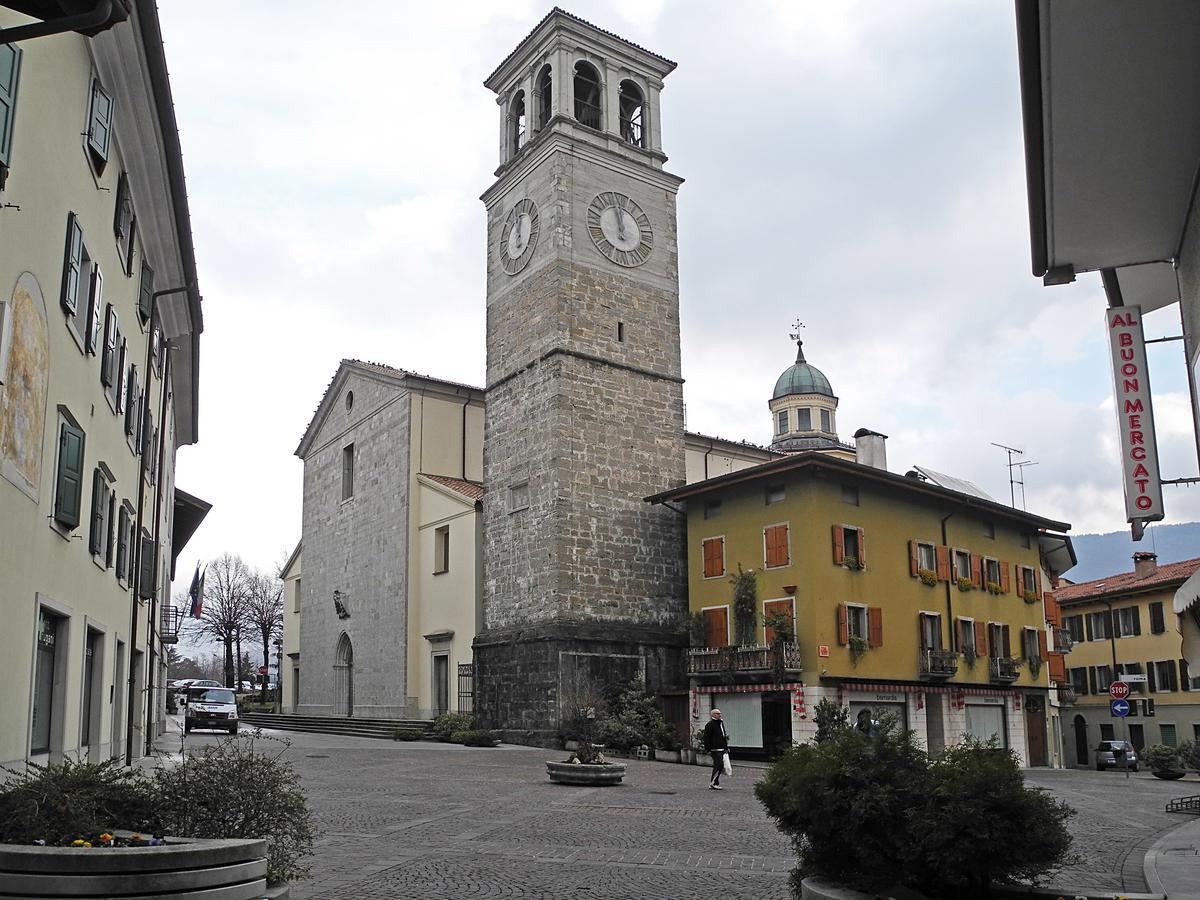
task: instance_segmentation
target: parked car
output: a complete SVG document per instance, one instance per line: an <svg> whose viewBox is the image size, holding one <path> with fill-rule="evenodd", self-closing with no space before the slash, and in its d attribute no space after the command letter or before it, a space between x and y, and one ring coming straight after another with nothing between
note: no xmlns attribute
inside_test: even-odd
<svg viewBox="0 0 1200 900"><path fill-rule="evenodd" d="M198 686L194 684L187 690L187 705L185 710L184 731L188 733L195 728L223 730L236 735L238 728L238 714L235 694L232 689L216 686Z"/></svg>
<svg viewBox="0 0 1200 900"><path fill-rule="evenodd" d="M1137 772L1139 760L1136 749L1129 742L1122 740L1104 740L1096 749L1096 767L1098 771L1103 771L1111 767L1121 766L1122 761L1132 772Z"/></svg>

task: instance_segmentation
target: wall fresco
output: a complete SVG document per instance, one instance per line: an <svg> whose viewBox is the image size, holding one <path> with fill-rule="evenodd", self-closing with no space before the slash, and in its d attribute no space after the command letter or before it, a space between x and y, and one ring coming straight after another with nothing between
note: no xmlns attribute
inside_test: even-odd
<svg viewBox="0 0 1200 900"><path fill-rule="evenodd" d="M4 382L0 387L0 474L36 502L39 498L48 384L49 361L48 332L45 303L39 284L31 272L20 275L10 300L6 326L13 328Z"/></svg>

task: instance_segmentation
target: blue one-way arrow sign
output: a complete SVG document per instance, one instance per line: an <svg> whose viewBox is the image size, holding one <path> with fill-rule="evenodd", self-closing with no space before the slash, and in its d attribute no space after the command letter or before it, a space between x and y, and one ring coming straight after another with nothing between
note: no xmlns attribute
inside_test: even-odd
<svg viewBox="0 0 1200 900"><path fill-rule="evenodd" d="M1130 710L1129 701L1123 700L1112 700L1110 703L1111 711L1111 715L1115 717L1124 717L1128 716Z"/></svg>

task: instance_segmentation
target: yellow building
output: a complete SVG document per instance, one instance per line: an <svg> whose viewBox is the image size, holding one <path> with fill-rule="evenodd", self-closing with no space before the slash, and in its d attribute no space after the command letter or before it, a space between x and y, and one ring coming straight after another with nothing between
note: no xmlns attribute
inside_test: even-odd
<svg viewBox="0 0 1200 900"><path fill-rule="evenodd" d="M1049 762L1046 710L1049 653L1042 596L1040 534L1070 527L928 481L817 451L807 451L657 495L649 501L685 507L690 607L704 633L689 652L691 719L699 727L712 705L721 705L736 749L764 753L815 735L814 708L825 696L848 708L852 719L868 709L873 719L890 712L935 751L968 733L985 739L994 736L1032 766ZM757 589L752 622L744 632L733 598L733 581L739 572L752 572ZM860 431L859 458L883 461L882 435ZM772 624L793 632L794 640L777 642Z"/></svg>
<svg viewBox="0 0 1200 900"><path fill-rule="evenodd" d="M1067 674L1075 699L1074 708L1062 713L1070 722L1067 742L1067 764L1086 767L1094 762L1094 750L1100 740L1129 739L1138 750L1157 744L1175 745L1186 740L1200 740L1200 677L1193 677L1181 655L1180 616L1174 612L1173 603L1177 589L1200 568L1200 558L1159 566L1153 552L1134 553L1134 570L1098 580L1062 587L1053 592L1062 612L1063 627L1076 642ZM1129 683L1130 715L1123 720L1111 714L1109 687L1114 680L1115 674Z"/></svg>
<svg viewBox="0 0 1200 900"><path fill-rule="evenodd" d="M7 8L0 10L0 604L0 763L141 757L165 720L164 645L175 641L180 612L170 607L169 588L176 556L209 507L174 487L175 449L197 440L199 338L202 322L182 160L156 7L148 0L113 5L106 21L86 26L86 34L70 31L70 20L41 22ZM22 4L50 17L62 4Z"/></svg>

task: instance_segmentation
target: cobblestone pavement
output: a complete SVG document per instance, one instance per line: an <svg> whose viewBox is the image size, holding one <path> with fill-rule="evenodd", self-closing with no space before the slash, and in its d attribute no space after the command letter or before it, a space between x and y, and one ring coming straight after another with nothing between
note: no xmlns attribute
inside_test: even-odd
<svg viewBox="0 0 1200 900"><path fill-rule="evenodd" d="M708 791L706 768L629 760L625 784L610 788L572 788L548 782L542 761L562 757L559 752L511 746L491 750L422 742L391 742L327 735L292 733L289 755L302 777L320 833L309 880L291 887L295 900L369 900L465 898L663 898L667 900L717 895L726 900L787 900L788 878L795 861L790 845L766 817L751 790L762 769L738 766L723 792ZM1056 887L1081 891L1146 891L1141 861L1154 840L1188 819L1163 812L1167 799L1200 792L1196 782L1163 782L1141 772L1127 780L1118 772L1030 770L1026 777L1078 809L1070 824L1079 860L1053 881Z"/></svg>

